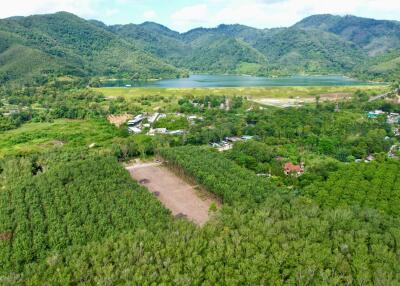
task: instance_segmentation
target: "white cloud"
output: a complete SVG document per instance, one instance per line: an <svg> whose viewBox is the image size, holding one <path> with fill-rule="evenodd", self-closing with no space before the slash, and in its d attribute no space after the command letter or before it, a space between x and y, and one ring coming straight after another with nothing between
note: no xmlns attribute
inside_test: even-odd
<svg viewBox="0 0 400 286"><path fill-rule="evenodd" d="M35 14L52 13L60 11L67 11L78 15L84 17L95 17L97 14L95 9L96 5L94 5L97 0L78 0L80 1L72 0L13 0L11 1L7 1L7 4L1 6L0 13L0 18L3 18L17 15L20 16L25 16Z"/></svg>
<svg viewBox="0 0 400 286"><path fill-rule="evenodd" d="M231 24L238 23L261 28L267 28L292 25L298 21L310 15L326 13L342 15L351 14L359 16L381 19L387 19L400 20L400 1L394 0L286 0L205 0L202 4L185 7L175 12L171 17L171 23L172 27L181 31L187 30L198 26L211 27L215 26L221 23Z"/></svg>
<svg viewBox="0 0 400 286"><path fill-rule="evenodd" d="M157 13L153 10L147 10L149 11L145 11L142 16L144 16L142 17L146 20L152 20L156 18L157 17Z"/></svg>
<svg viewBox="0 0 400 286"><path fill-rule="evenodd" d="M184 6L184 0L126 0L12 0L8 1L2 0L8 4L3 4L0 9L0 18L19 15L23 16L35 14L51 13L59 11L68 11L82 17L101 20L110 23L116 24L142 20L150 20L162 23L176 30L183 31L200 26L207 27L213 27L222 23L230 24L238 23L261 28L267 28L283 26L289 26L309 15L327 13L343 15L348 14L379 19L385 19L400 20L400 0L197 0L195 4ZM167 12L174 8L175 12Z"/></svg>
<svg viewBox="0 0 400 286"><path fill-rule="evenodd" d="M120 11L117 9L110 9L106 11L105 14L107 17L111 17L117 15Z"/></svg>
<svg viewBox="0 0 400 286"><path fill-rule="evenodd" d="M205 23L210 23L210 12L206 4L200 4L198 5L188 6L181 9L177 11L171 15L172 24L176 29L180 30L185 29L188 27L193 27L201 25Z"/></svg>

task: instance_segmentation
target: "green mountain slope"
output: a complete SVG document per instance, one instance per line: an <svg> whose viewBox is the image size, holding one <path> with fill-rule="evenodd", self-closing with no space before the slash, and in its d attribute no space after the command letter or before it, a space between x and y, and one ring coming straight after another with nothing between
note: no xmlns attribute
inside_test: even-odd
<svg viewBox="0 0 400 286"><path fill-rule="evenodd" d="M135 43L135 45L141 49L146 51L157 57L160 57L172 63L176 62L176 59L187 53L187 45L181 40L178 32L175 32L161 25L155 23L147 22L140 25L131 24L110 26L109 30L117 34L128 41Z"/></svg>
<svg viewBox="0 0 400 286"><path fill-rule="evenodd" d="M316 15L308 17L296 24L295 27L300 28L313 28L326 31L340 36L345 39L354 43L361 47L368 52L368 54L372 56L380 54L392 49L400 47L400 22L395 21L379 20L350 16L345 16L343 17L326 14L327 15Z"/></svg>
<svg viewBox="0 0 400 286"><path fill-rule="evenodd" d="M124 38L135 42L139 47L155 56L160 57L169 63L180 68L185 68L195 72L234 73L266 73L267 60L261 53L242 40L218 32L213 29L196 29L184 34L180 34L156 23L147 22L140 25L131 24L127 25L112 26L110 29Z"/></svg>
<svg viewBox="0 0 400 286"><path fill-rule="evenodd" d="M261 75L319 74L340 73L375 79L391 80L398 75L398 60L395 51L400 50L400 22L392 21L382 21L351 16L316 15L306 18L292 27L273 29L258 29L242 25L220 25L215 28L198 28L181 34L157 23L147 22L139 25L133 24L108 26L99 21L82 19L72 14L61 12L56 14L24 17L16 17L0 20L0 82L15 80L25 81L30 80L42 81L52 75L61 75L137 79L177 77L188 72L244 74Z"/></svg>
<svg viewBox="0 0 400 286"><path fill-rule="evenodd" d="M192 70L202 72L210 71L214 72L233 73L249 73L253 74L260 73L266 73L267 64L267 60L264 55L252 47L247 43L239 39L222 35L218 33L209 33L200 34L196 37L190 38L185 37L185 41L189 44L192 52L178 63L182 66L185 66Z"/></svg>
<svg viewBox="0 0 400 286"><path fill-rule="evenodd" d="M294 28L277 29L266 31L264 35L255 40L253 46L264 54L270 61L274 65L274 69L284 71L288 73L302 73L300 72L313 73L346 72L350 70L365 57L360 49L350 42L344 40L332 34L317 30L306 30Z"/></svg>
<svg viewBox="0 0 400 286"><path fill-rule="evenodd" d="M40 66L49 66L55 69L52 71L61 74L83 75L94 76L152 78L175 76L179 75L179 70L139 49L134 44L95 24L68 13L62 12L50 15L11 18L0 21L0 36L7 44L0 46L3 61L0 70L2 78L13 78L13 71L6 67L17 66L19 71L19 75L23 77L29 77L34 70L34 75L39 76L41 70ZM19 57L8 57L2 53L10 53L9 49L15 49L15 45L26 47L21 52L21 56L25 57L27 51L35 50L38 59L34 69L29 68L25 69L19 62Z"/></svg>
<svg viewBox="0 0 400 286"><path fill-rule="evenodd" d="M399 80L400 76L400 50L392 50L394 51L387 52L381 55L368 59L366 62L355 68L355 76L362 77L367 79L371 79L387 81L395 81Z"/></svg>

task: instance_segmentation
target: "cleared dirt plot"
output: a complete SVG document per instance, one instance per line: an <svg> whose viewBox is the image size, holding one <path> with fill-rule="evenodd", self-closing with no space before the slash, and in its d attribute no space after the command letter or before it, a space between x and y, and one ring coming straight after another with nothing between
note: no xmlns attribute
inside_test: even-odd
<svg viewBox="0 0 400 286"><path fill-rule="evenodd" d="M124 113L126 114L116 115L109 115L107 118L110 123L115 125L115 126L119 127L133 117L131 114Z"/></svg>
<svg viewBox="0 0 400 286"><path fill-rule="evenodd" d="M155 163L137 163L127 168L133 178L144 186L158 198L167 208L171 210L172 214L177 217L185 217L190 220L199 225L206 223L209 218L209 211L210 207L213 202L218 206L218 202L207 196L201 196L195 187L177 176L161 163L153 162Z"/></svg>
<svg viewBox="0 0 400 286"><path fill-rule="evenodd" d="M280 107L286 108L287 107L299 107L306 103L312 103L316 101L316 97L303 97L297 96L293 98L283 98L285 97L277 98L266 98L268 97L262 98L262 97L251 99L253 101L264 105ZM336 101L344 99L350 99L353 95L350 93L327 93L325 94L319 94L320 98L320 101Z"/></svg>

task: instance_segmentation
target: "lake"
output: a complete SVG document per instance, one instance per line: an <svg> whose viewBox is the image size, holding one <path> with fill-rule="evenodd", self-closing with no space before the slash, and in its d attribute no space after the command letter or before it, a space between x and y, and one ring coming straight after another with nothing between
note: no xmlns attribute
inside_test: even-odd
<svg viewBox="0 0 400 286"><path fill-rule="evenodd" d="M152 81L135 81L119 80L107 81L103 83L103 87L123 87L127 85L131 85L131 87L176 88L197 88L220 87L252 87L275 86L334 86L357 85L370 85L372 84L364 81L357 80L342 76L297 76L272 78L236 75L192 75L187 78L167 79Z"/></svg>

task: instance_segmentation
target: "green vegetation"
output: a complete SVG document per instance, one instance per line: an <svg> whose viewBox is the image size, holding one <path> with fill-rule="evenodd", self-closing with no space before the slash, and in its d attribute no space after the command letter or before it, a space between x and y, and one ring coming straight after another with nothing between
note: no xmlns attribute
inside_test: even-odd
<svg viewBox="0 0 400 286"><path fill-rule="evenodd" d="M69 284L107 284L118 285L135 283L140 284L172 284L176 285L201 284L234 284L253 285L265 284L284 285L301 284L312 285L376 284L397 285L399 269L396 244L399 238L398 221L371 211L354 211L350 208L322 209L305 199L272 197L256 209L225 208L217 221L208 224L200 230L185 222L177 223L168 230L155 232L149 231L128 232L109 239L101 243L92 243L80 249L69 251L48 263L44 262L33 268L22 281L31 285L38 285L46 283L58 285ZM18 279L7 277L10 285Z"/></svg>
<svg viewBox="0 0 400 286"><path fill-rule="evenodd" d="M82 155L69 162L60 159L62 154L47 159L57 158L57 161L46 161L46 157L42 158L9 159L2 162L1 167L2 171L0 184L2 188L0 194L0 232L3 236L8 235L7 239L0 241L0 274L21 271L26 264L44 259L52 254L53 260L57 260L57 254L69 247L84 245L92 241L99 241L122 231L153 227L160 228L169 221L167 213L163 207L152 198L150 194L131 180L129 175L114 159L97 156L82 159Z"/></svg>
<svg viewBox="0 0 400 286"><path fill-rule="evenodd" d="M164 118L160 118L154 125L155 128L166 128L169 130L179 130L186 129L189 127L189 123L187 119L185 117L181 116L168 116Z"/></svg>
<svg viewBox="0 0 400 286"><path fill-rule="evenodd" d="M192 146L163 149L160 150L160 156L167 161L169 165L175 168L181 169L184 174L193 178L211 192L221 197L223 201L231 204L242 202L245 200L260 202L274 189L266 180L258 177L253 173L236 165L219 154L206 149Z"/></svg>
<svg viewBox="0 0 400 286"><path fill-rule="evenodd" d="M0 84L9 81L36 82L40 83L55 75L90 76L102 76L135 79L145 78L178 77L182 72L170 65L136 48L134 44L129 43L106 29L69 13L61 12L56 14L4 19L0 21L0 38L4 44L0 48L0 59L2 63L0 70Z"/></svg>
<svg viewBox="0 0 400 286"><path fill-rule="evenodd" d="M122 131L117 129L104 120L73 120L61 119L51 123L29 123L20 128L1 133L0 150L0 158L6 155L19 154L26 154L43 151L53 148L87 147L93 143L97 146L103 146L112 142L115 137L125 135Z"/></svg>
<svg viewBox="0 0 400 286"><path fill-rule="evenodd" d="M385 81L393 80L398 73L399 66L397 49L400 49L399 23L391 21L380 21L350 16L342 17L327 15L318 15L307 18L292 27L275 29L257 29L240 25L221 25L212 29L198 28L181 34L155 23L150 23L108 26L98 21L88 21L68 13L60 12L55 14L8 18L0 21L0 83L41 84L66 75L85 79L85 83L94 87L99 86L100 79L127 79L132 80L166 78L174 78L194 73L220 73L274 76L300 74L345 74L370 79Z"/></svg>
<svg viewBox="0 0 400 286"><path fill-rule="evenodd" d="M371 284L396 285L400 271L397 245L400 238L398 208L398 161L388 158L388 151L399 142L393 131L396 126L387 123L384 115L373 120L367 117L367 111L379 109L389 112L400 112L400 106L386 99L368 103L368 98L376 92L376 86L357 91L355 87L344 87L354 96L334 102L314 101L302 107L282 109L261 106L238 95L245 93L246 89L218 89L219 94L207 90L159 91L137 89L138 94L102 94L95 90L78 88L68 80L59 81L36 88L2 89L0 110L4 113L15 112L1 117L4 123L0 136L0 258L0 285L157 284L192 285L201 284L272 284L276 285L299 284L314 285ZM223 203L221 208L211 207L211 220L200 228L184 219L173 218L154 196L132 181L121 165L132 159L146 159L158 155L168 160L166 166L220 198ZM158 127L186 129L184 134L175 136L158 134L154 136L128 134L126 124L118 128L106 122L105 117L112 114L155 112L155 107L168 115L156 123ZM295 88L248 89L254 92L287 95L338 92L338 88ZM252 140L236 142L229 151L219 152L203 145L223 140L228 136L253 135ZM287 176L282 172L285 162L305 163L304 175ZM372 153L376 161L368 163L355 163L356 159L365 159Z"/></svg>
<svg viewBox="0 0 400 286"><path fill-rule="evenodd" d="M400 241L399 125L385 115L369 118L368 111L400 112L400 105L392 98L369 101L372 96L389 91L389 86L299 87L173 89L134 88L98 88L103 80L120 79L134 80L185 76L189 71L270 75L339 73L377 80L393 80L398 78L400 41L397 22L325 15L307 18L293 27L261 30L239 25L221 25L214 29L197 29L181 34L154 23L108 26L96 21L86 21L67 13L0 19L0 285L7 285L314 285L398 285L400 275L400 259L398 246ZM186 220L182 213L174 217L157 200L157 193L152 194L134 182L123 166L133 160L163 158L165 166L218 198L222 206L211 205L209 221L201 228ZM167 114L151 126L172 130L183 129L182 134L145 134L150 126L144 126L139 134L130 134L122 118L156 112ZM287 99L300 97L306 103L299 107L281 108L262 106L255 100L269 97ZM284 168L288 162L301 169L286 175ZM220 152L205 145L222 146Z"/></svg>
<svg viewBox="0 0 400 286"><path fill-rule="evenodd" d="M379 94L387 91L387 86L384 85L380 86L341 86L335 87L331 86L325 87L256 87L234 88L178 88L180 89L167 88L97 88L93 90L102 94L106 97L123 97L127 99L152 96L156 97L160 99L172 97L217 95L222 96L242 96L256 98L268 97L275 98L282 98L309 97L326 94L348 94L352 95L358 90L364 91L368 93L372 93Z"/></svg>
<svg viewBox="0 0 400 286"><path fill-rule="evenodd" d="M386 123L385 118L374 120L368 119L366 115L366 111L378 106L382 107L382 103L373 104L368 103L364 104L347 102L342 102L340 108L341 112L334 112L335 107L335 103L329 103L317 108L308 108L296 109L290 108L282 110L276 110L268 112L259 112L249 113L247 117L247 122L253 123L247 128L247 133L257 135L263 138L264 142L270 145L293 144L299 148L318 154L331 156L343 162L350 161L354 158L363 158L369 154L374 153L387 152L392 144L393 134L390 125ZM398 106L392 106L393 110L388 103L388 111L398 111Z"/></svg>
<svg viewBox="0 0 400 286"><path fill-rule="evenodd" d="M400 213L398 206L400 205L400 165L398 161L393 161L389 162L374 162L367 164L354 164L342 166L338 171L331 173L327 179L320 182L316 182L304 189L304 194L317 200L321 205L333 208L344 205L358 205L362 208L372 208L394 216L398 217Z"/></svg>

